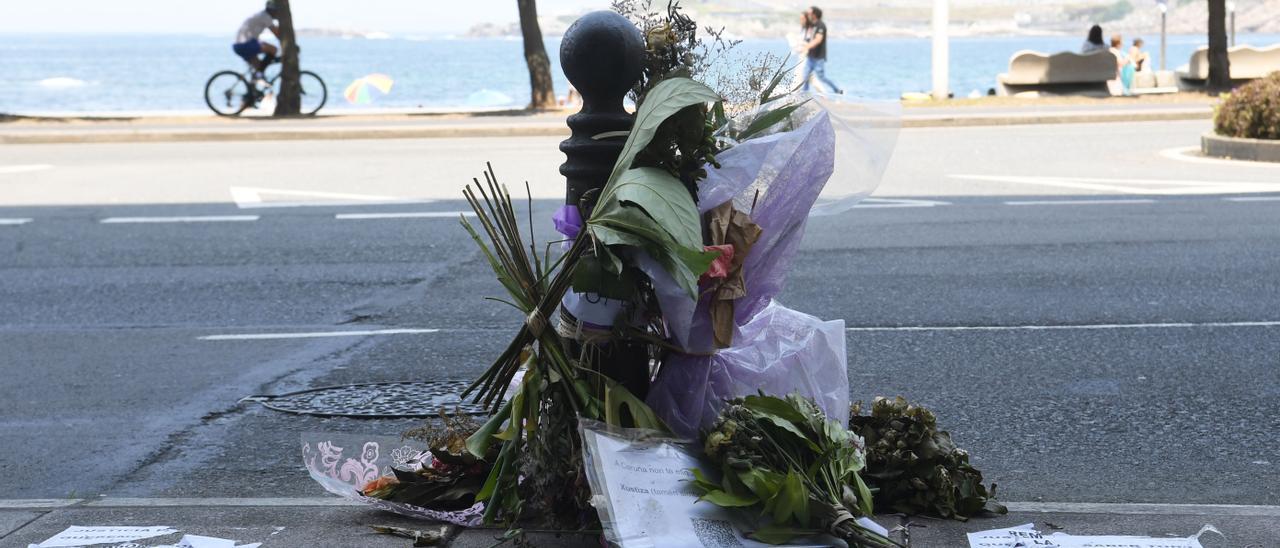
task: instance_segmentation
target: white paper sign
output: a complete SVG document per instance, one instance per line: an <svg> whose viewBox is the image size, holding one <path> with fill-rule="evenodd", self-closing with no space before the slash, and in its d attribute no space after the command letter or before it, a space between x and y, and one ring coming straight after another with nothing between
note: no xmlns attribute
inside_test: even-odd
<svg viewBox="0 0 1280 548"><path fill-rule="evenodd" d="M154 548L258 548L261 543L257 543L237 546L234 540L187 534L175 545L159 546Z"/></svg>
<svg viewBox="0 0 1280 548"><path fill-rule="evenodd" d="M1220 533L1211 526L1206 526L1193 537L1158 538L1135 536L1092 536L1074 535L1058 532L1051 535L1045 535L1034 529L1034 524L1026 524L1012 528L990 530L968 534L970 548L1203 548L1198 538L1206 532Z"/></svg>
<svg viewBox="0 0 1280 548"><path fill-rule="evenodd" d="M586 429L583 434L584 450L589 451L597 472L602 476L604 491L593 501L602 511L601 520L612 520L606 526L622 548L650 548L678 546L712 548L742 547L753 548L766 548L770 546L747 538L730 512L711 503L697 501L698 497L690 482L692 475L688 470L699 466L698 460L677 446L663 443L645 446L638 450L628 441Z"/></svg>
<svg viewBox="0 0 1280 548"><path fill-rule="evenodd" d="M1015 527L990 530L966 534L971 548L1055 548L1059 547L1033 528L1035 524L1030 523Z"/></svg>
<svg viewBox="0 0 1280 548"><path fill-rule="evenodd" d="M1196 537L1182 538L1160 538L1129 536L1087 536L1069 535L1062 533L1056 533L1047 537L1062 548L1202 548L1201 544Z"/></svg>
<svg viewBox="0 0 1280 548"><path fill-rule="evenodd" d="M147 527L129 526L70 526L65 530L37 545L32 545L41 548L62 548L88 546L98 544L117 544L176 533L178 531L167 526L151 526Z"/></svg>

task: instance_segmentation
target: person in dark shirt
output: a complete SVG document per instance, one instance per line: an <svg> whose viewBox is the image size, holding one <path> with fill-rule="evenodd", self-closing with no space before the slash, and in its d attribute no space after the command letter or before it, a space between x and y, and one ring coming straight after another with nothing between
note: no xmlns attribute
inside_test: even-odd
<svg viewBox="0 0 1280 548"><path fill-rule="evenodd" d="M802 78L802 91L809 91L811 78L816 77L831 93L843 94L843 89L825 75L825 64L827 56L827 28L822 18L822 10L814 5L808 12L811 25L808 30L804 47L807 52L805 67Z"/></svg>

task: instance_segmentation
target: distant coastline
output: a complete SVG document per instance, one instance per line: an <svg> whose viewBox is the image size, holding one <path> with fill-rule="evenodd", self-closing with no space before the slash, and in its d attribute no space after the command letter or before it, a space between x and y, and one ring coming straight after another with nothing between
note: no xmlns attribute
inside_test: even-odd
<svg viewBox="0 0 1280 548"><path fill-rule="evenodd" d="M1116 32L1128 35L1157 33L1160 28L1160 13L1148 0L1039 0L1035 2L1015 3L999 0L953 0L948 33L955 37L1050 36L1083 36L1091 24L1101 24L1108 33ZM798 32L797 14L815 0L720 0L712 1L684 0L684 7L703 27L724 28L727 36L736 39L782 39ZM875 0L845 0L824 6L831 39L876 38L918 38L932 35L928 2L892 3ZM1265 34L1280 33L1280 0L1252 0L1237 10L1237 29L1238 33ZM1207 8L1203 0L1169 0L1168 29L1169 34L1201 34L1207 32ZM460 38L520 38L518 22L476 24ZM544 36L561 36L580 14L542 15L538 20Z"/></svg>

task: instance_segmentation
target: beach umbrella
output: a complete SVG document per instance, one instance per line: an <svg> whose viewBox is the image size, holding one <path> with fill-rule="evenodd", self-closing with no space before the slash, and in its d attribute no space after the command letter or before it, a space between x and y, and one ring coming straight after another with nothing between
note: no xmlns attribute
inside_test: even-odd
<svg viewBox="0 0 1280 548"><path fill-rule="evenodd" d="M375 73L358 78L345 88L344 96L349 103L354 104L367 104L372 102L372 89L375 89L384 94L391 92L394 81L388 76L384 74Z"/></svg>

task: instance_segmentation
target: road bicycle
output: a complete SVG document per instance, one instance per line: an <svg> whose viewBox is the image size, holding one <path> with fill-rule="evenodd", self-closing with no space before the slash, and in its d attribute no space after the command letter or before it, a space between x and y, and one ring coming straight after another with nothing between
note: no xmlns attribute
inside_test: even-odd
<svg viewBox="0 0 1280 548"><path fill-rule="evenodd" d="M243 73L238 73L232 70L219 71L210 77L205 86L205 103L217 114L223 116L237 116L249 108L257 108L265 99L277 97L280 71L270 69L280 61L276 58L266 72L260 72L252 65ZM315 115L327 102L327 87L322 79L315 73L305 70L300 72L301 100L301 115Z"/></svg>

